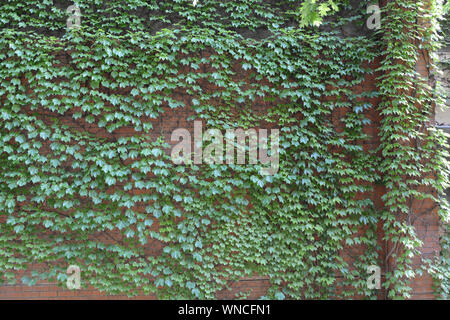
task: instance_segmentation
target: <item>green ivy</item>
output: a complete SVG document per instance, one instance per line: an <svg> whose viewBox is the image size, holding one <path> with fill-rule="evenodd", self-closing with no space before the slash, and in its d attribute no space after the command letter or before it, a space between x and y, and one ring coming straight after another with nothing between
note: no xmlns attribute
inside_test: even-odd
<svg viewBox="0 0 450 320"><path fill-rule="evenodd" d="M434 43L428 29L420 29L416 22L424 1L399 1L406 5L388 4L382 30L372 37L349 37L303 26L316 23L325 15L349 5L339 1L270 1L252 0L226 1L200 0L195 8L188 0L158 1L76 1L82 13L80 30L65 30L69 1L10 1L0 6L0 168L0 248L1 280L13 283L19 270L28 270L33 262L33 272L21 280L31 285L38 279L51 279L65 286L67 265L75 264L81 266L83 287L88 285L110 294L157 294L159 298L214 298L242 277L267 277L272 285L264 298L290 299L351 297L357 295L376 299L377 291L366 288L367 266L383 264L378 236L382 224L387 242L398 243L395 269L390 270L386 280L391 298L407 296L409 286L403 279L414 275L410 260L421 244L409 222L399 216L410 213L409 199L429 198L436 202L447 181L442 134L427 125L434 100L433 90L419 81L410 82L419 50L427 49ZM280 128L280 170L273 176L260 176L260 165L174 165L170 158L168 141L155 125L169 111L191 110L189 119L202 119L208 128ZM375 107L369 101L381 97L379 108L382 118L379 150L370 143L376 138L365 131ZM383 47L380 84L377 91L361 87L372 71ZM375 207L373 185L386 185L385 208ZM366 2L360 3L358 19L364 23ZM409 33L402 30L406 26L417 31ZM259 104L266 106L263 112L254 107ZM424 184L429 190L418 192Z"/></svg>
<svg viewBox="0 0 450 320"><path fill-rule="evenodd" d="M381 33L384 45L383 60L379 69L384 75L380 77L379 90L383 100L379 107L383 118L380 130L381 144L379 148L383 155L380 168L387 191L383 198L386 206L382 212L383 227L388 251L386 259L393 259L387 271L385 285L391 298L410 297L409 280L420 274L423 268L418 268L414 259L421 258L419 248L423 245L413 226L415 221L420 220L422 215L432 212L436 209L417 205L429 202L440 204L437 211L444 221L448 221L448 207L444 191L448 186L447 135L430 125L437 99L435 90L431 87L432 81L423 77L416 68L419 58L424 57L428 70L435 68L434 63L426 54L435 51L437 43L437 19L442 10L437 1L422 1L403 0L389 3L384 8ZM440 276L448 274L449 267L448 262L442 266ZM422 266L430 265L430 259L422 259Z"/></svg>

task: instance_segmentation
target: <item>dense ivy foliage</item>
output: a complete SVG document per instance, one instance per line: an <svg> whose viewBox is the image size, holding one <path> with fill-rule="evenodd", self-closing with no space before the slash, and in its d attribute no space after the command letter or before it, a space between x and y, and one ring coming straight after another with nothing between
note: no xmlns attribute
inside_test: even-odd
<svg viewBox="0 0 450 320"><path fill-rule="evenodd" d="M15 29L45 31L54 35L61 35L65 33L67 16L66 9L75 2L80 9L84 26L94 30L102 29L111 34L123 34L129 32L153 32L164 27L174 28L181 27L205 27L209 29L241 31L246 29L253 30L260 28L271 30L277 30L281 27L316 24L320 24L324 16L338 10L340 3L342 8L349 0L330 0L324 1L308 0L304 1L290 0L270 1L250 0L228 1L218 1L210 0L200 1L194 8L192 0L174 0L170 1L148 0L116 0L112 1L94 0L89 1L39 0L30 0L26 1L12 0L1 5L2 11L1 21L3 26Z"/></svg>
<svg viewBox="0 0 450 320"><path fill-rule="evenodd" d="M410 82L419 50L433 44L428 28L410 33L403 31L404 24L413 30L424 1L400 1L387 7L382 31L376 37L341 37L339 33L302 27L316 22L330 10L352 8L343 1L329 1L311 8L297 1L224 1L202 0L194 8L189 0L157 1L76 1L82 12L81 29L66 31L68 1L8 1L0 5L0 98L0 214L5 220L0 225L0 270L4 281L14 282L17 270L27 270L31 262L40 266L22 280L30 285L40 279L55 279L64 286L67 265L80 265L83 283L111 294L155 293L162 298L212 298L238 279L255 275L270 279L269 298L329 298L359 295L375 299L377 291L366 288L367 265L382 265L377 227L383 224L387 242L394 243L396 266L387 276L390 297L408 296L407 278L414 276L410 260L420 245L409 220L399 216L412 208L409 199L438 198L446 183L445 154L437 147L444 137L427 126L435 98L431 89L419 81ZM168 141L153 126L169 110L192 109L191 119L202 119L207 128L258 128L275 127L280 129L280 169L274 176L260 176L260 165L175 165L170 158ZM380 150L367 143L375 138L364 131L374 106L369 103L380 96L383 102L378 107L383 116ZM360 86L373 69L380 47L384 47L379 92ZM374 207L374 184L386 185L385 208ZM361 2L355 17L341 21L357 20L364 24L366 2ZM305 9L318 14L307 20ZM264 104L264 112L254 105ZM419 141L412 147L407 141ZM430 188L418 191L423 184Z"/></svg>
<svg viewBox="0 0 450 320"><path fill-rule="evenodd" d="M441 240L441 250L439 259L435 264L430 261L427 261L428 271L434 278L436 287L435 291L440 298L448 299L450 295L450 223L444 219L444 222L441 227L440 242ZM438 34L440 35L439 44L444 48L439 48L439 50L448 51L448 47L450 44L450 2L447 1L444 6L443 10L444 14L440 26L440 31ZM442 58L438 59L434 58L438 63L440 71L450 71L450 59ZM445 103L448 107L449 96L449 92L442 88L442 101L438 101L438 103L443 109L446 108ZM440 91L441 87L438 82L438 88Z"/></svg>
<svg viewBox="0 0 450 320"><path fill-rule="evenodd" d="M445 134L429 125L433 114L436 101L436 93L431 86L432 82L419 73L416 68L418 59L424 57L429 73L435 66L429 54L435 50L438 43L437 34L437 18L442 9L437 2L403 0L388 3L384 9L386 13L382 28L390 32L383 32L383 41L385 45L384 58L379 69L384 74L380 79L379 88L383 101L380 105L380 111L383 116L381 128L381 142L380 149L384 155L380 168L387 191L383 198L386 205L382 215L385 238L391 245L387 258L392 258L394 262L386 273L386 285L391 286L390 297L399 295L408 296L408 280L417 275L412 259L420 255L419 249L422 243L412 225L424 215L434 208L413 205L429 198L438 205L439 215L448 222L448 205L445 198L444 190L448 185L447 143ZM443 261L447 264L441 265L443 274L448 276L448 262ZM448 287L448 278L443 278L443 285ZM431 262L427 259L423 259L426 266Z"/></svg>

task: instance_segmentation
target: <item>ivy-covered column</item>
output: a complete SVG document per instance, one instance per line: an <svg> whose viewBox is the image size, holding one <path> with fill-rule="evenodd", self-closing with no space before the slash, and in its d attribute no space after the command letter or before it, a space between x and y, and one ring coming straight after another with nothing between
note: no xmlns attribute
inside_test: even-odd
<svg viewBox="0 0 450 320"><path fill-rule="evenodd" d="M442 147L446 142L443 134L431 125L436 97L430 78L433 62L429 57L436 45L436 19L440 12L438 1L428 0L421 1L411 0L385 1L381 32L384 49L383 58L379 71L383 72L379 84L379 90L383 100L380 106L382 121L380 130L382 158L380 168L387 191L383 197L385 208L382 213L385 247L386 276L387 298L411 297L411 286L421 285L418 291L426 290L422 293L432 294L431 280L420 283L423 269L433 273L430 259L439 254L439 240L436 236L440 214L443 219L448 219L448 208L443 193L447 181L448 167L445 159L446 153ZM429 231L435 236L431 237Z"/></svg>

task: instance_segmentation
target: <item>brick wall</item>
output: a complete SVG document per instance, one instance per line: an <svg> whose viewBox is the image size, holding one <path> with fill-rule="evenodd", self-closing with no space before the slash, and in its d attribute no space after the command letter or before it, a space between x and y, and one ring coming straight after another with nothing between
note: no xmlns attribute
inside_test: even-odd
<svg viewBox="0 0 450 320"><path fill-rule="evenodd" d="M30 287L26 285L6 285L0 286L0 299L129 299L125 296L106 296L92 288L85 290L71 290L59 288L52 283L44 282L39 282L34 286ZM430 202L418 202L413 204L415 209L419 209L422 214L420 218L413 222L419 236L424 244L421 250L425 257L431 257L439 252L439 220L436 209L435 204ZM187 107L180 109L166 109L163 117L154 121L154 133L156 137L163 133L166 139L170 142L170 135L173 130L180 127L192 129L192 122L186 119L194 113L189 109L190 99L188 95L180 93L178 99L182 98ZM250 291L249 298L257 298L264 294L269 286L268 279L255 277L240 280L232 285L233 290L221 292L218 298L234 298L236 293ZM433 299L432 280L427 274L412 281L413 299ZM367 115L373 122L364 129L374 138L365 145L366 150L376 148L379 142L378 133L378 128L380 121L380 116L376 110L370 110ZM99 136L106 137L108 133L94 125L74 121L69 114L61 117L64 123L79 130L87 130ZM363 85L355 90L375 90L376 75L368 75ZM376 206L382 207L381 197L385 191L382 187L376 186L372 197ZM427 76L426 61L420 60L417 66L418 71ZM254 108L262 108L261 111L269 106L263 100L255 100ZM126 128L113 133L117 135L127 135L136 133L130 128ZM154 244L150 244L148 254L157 254L162 249ZM384 247L384 254L390 249L381 240L383 233L379 233L380 242ZM139 296L132 299L154 299L156 296ZM235 76L244 80L246 75L242 73L242 68L238 68L241 72ZM333 121L338 121L341 114L338 112L333 115ZM371 99L371 103L377 105L377 99ZM380 291L379 298L384 298L384 292ZM389 260L383 267L384 271L389 265ZM377 62L373 63L372 68L377 68ZM208 90L215 90L211 86Z"/></svg>
<svg viewBox="0 0 450 320"><path fill-rule="evenodd" d="M450 70L448 66L446 68L442 68L442 73L437 76L437 79L440 83L442 87L444 93L447 97L445 102L446 106L443 108L436 108L436 124L444 126L450 126L450 94L449 96L450 88ZM450 45L441 49L438 54L439 61L450 63Z"/></svg>
<svg viewBox="0 0 450 320"><path fill-rule="evenodd" d="M30 287L22 284L0 286L0 299L129 299L125 296L107 296L92 288L85 290L70 290L57 287L54 283L39 282L34 286ZM416 202L412 206L423 213L420 218L413 222L419 236L424 244L421 251L425 257L431 257L440 251L439 239L439 220L435 204L430 202ZM180 93L177 99L184 102L187 107L182 109L175 109L165 108L164 117L153 121L154 138L163 133L167 141L169 141L171 132L177 128L192 128L192 122L186 119L194 113L189 109L190 99L186 93ZM269 285L268 279L255 277L240 280L232 285L233 290L219 293L219 298L233 298L237 292L250 290L249 298L257 298L265 293ZM413 293L413 299L433 299L432 280L427 274L412 281ZM378 133L378 128L380 121L380 116L376 110L370 110L367 115L373 122L364 129L374 138L364 146L366 150L376 148L379 142ZM86 130L95 134L100 137L105 137L109 135L106 131L93 125L80 122L74 122L70 114L62 117L63 123L80 130ZM354 90L370 90L375 89L376 75L368 75L364 84ZM384 187L375 186L375 191L372 198L376 206L380 208L383 204L381 198L384 192ZM428 76L427 62L421 59L417 66L418 70L422 75ZM130 135L136 133L130 127L114 133L118 135ZM379 236L380 242L383 246L382 256L389 252L389 247L381 239L383 235L380 230ZM267 103L257 99L254 103L254 107L263 109L268 107ZM157 254L162 249L153 243L149 248L149 254ZM246 76L240 67L236 69L236 78L242 80ZM131 299L154 299L156 296L139 296ZM333 117L332 121L339 121L340 113L336 112ZM383 271L389 267L389 260L383 267ZM384 292L380 291L379 298L384 298ZM372 98L371 103L376 105L378 101ZM376 61L372 67L377 69ZM215 90L209 86L208 90ZM18 274L18 279L22 275Z"/></svg>

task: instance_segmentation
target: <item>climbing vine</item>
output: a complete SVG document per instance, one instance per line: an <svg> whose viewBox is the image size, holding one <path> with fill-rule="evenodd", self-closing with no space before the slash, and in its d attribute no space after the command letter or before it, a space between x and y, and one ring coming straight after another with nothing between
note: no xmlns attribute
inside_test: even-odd
<svg viewBox="0 0 450 320"><path fill-rule="evenodd" d="M448 184L447 142L445 134L430 125L436 101L436 92L431 86L432 82L417 70L417 62L421 59L425 60L429 73L435 66L429 54L435 50L437 44L436 33L436 20L442 9L437 2L403 0L389 3L384 7L385 15L382 34L385 47L384 58L379 69L384 74L380 77L379 90L384 102L380 103L380 112L383 116L381 127L381 142L380 146L383 156L380 168L387 191L383 198L386 205L382 213L383 227L387 244L387 259L394 260L387 271L385 285L390 288L389 297L409 297L410 287L407 282L418 274L414 259L421 256L419 249L422 244L414 227L414 223L423 219L424 214L437 209L443 220L448 220L448 207L444 192ZM427 200L431 200L439 208L427 206ZM448 275L448 264L444 268ZM417 206L418 201L423 205Z"/></svg>
<svg viewBox="0 0 450 320"><path fill-rule="evenodd" d="M427 259L425 262L426 269L433 277L435 281L435 291L437 298L440 298L448 300L450 292L450 231L448 219L442 219L440 236L441 248L440 256L433 260ZM449 20L450 8L450 2L447 1L444 5L443 10L443 16L440 25L440 32L437 33L442 37L439 40L439 44L445 48L450 43L449 30L450 18ZM435 58L435 61L439 61L438 66L442 71L448 71L449 67L449 61L444 59L439 59ZM437 99L437 105L443 107L445 103L445 99L448 99L448 93L444 90L442 93L442 100ZM438 90L440 89L439 82L438 84ZM448 145L444 145L445 148Z"/></svg>
<svg viewBox="0 0 450 320"><path fill-rule="evenodd" d="M191 1L119 1L78 0L82 27L68 31L66 25L68 1L10 1L0 5L0 222L0 281L15 283L18 271L30 271L20 280L33 286L39 278L53 280L65 286L67 265L81 266L83 287L91 286L109 294L156 294L161 298L214 298L239 279L258 276L270 280L270 287L265 298L290 299L362 296L376 299L378 291L367 287L367 266L384 264L383 248L395 262L387 272L385 282L389 297L408 297L408 278L414 277L413 257L419 255L420 242L412 225L414 201L427 199L439 204L447 178L443 135L429 125L436 96L429 84L414 70L419 54L433 49L435 17L423 1L402 0L388 3L379 34L344 37L333 28L352 21L364 26L368 1L354 7L347 1L270 1L250 0L228 1L201 0L194 7ZM260 176L260 165L175 165L170 158L170 142L161 121L169 113L203 121L205 127L223 130L230 128L280 128L280 169L274 176ZM366 132L378 111L382 116L379 147L372 144L376 134ZM374 185L385 185L384 206L376 206ZM354 13L351 17L326 21L326 16L337 11ZM378 88L363 86L368 77L380 76ZM384 244L378 240L380 224L385 235ZM447 219L445 203L441 207L441 218ZM321 29L307 27L321 23Z"/></svg>

